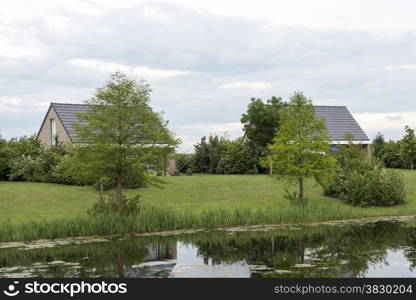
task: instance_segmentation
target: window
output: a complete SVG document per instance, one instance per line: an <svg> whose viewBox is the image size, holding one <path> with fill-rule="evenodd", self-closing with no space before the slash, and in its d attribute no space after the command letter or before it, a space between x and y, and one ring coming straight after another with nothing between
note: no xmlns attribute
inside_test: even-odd
<svg viewBox="0 0 416 300"><path fill-rule="evenodd" d="M56 145L56 120L54 119L50 119L51 135L51 144L52 146Z"/></svg>

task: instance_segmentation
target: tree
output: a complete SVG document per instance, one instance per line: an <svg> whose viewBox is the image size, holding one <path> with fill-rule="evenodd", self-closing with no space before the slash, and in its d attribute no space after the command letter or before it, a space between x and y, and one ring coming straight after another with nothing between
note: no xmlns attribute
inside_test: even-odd
<svg viewBox="0 0 416 300"><path fill-rule="evenodd" d="M379 132L373 140L372 142L373 156L381 160L383 159L384 150L386 143L384 139L384 136Z"/></svg>
<svg viewBox="0 0 416 300"><path fill-rule="evenodd" d="M8 166L9 162L8 155L7 146L8 148L7 141L1 137L1 134L0 136L0 182L1 180L5 180L7 179L8 171Z"/></svg>
<svg viewBox="0 0 416 300"><path fill-rule="evenodd" d="M287 106L280 113L280 128L269 148L270 153L265 163L272 163L273 171L273 177L279 180L283 179L291 183L297 182L298 186L298 195L296 195L300 204L304 206L304 182L306 178L311 177L319 184L324 185L330 178L336 167L335 157L326 154L330 152L330 142L325 125L324 120L316 118L313 105L311 100L306 98L301 92L297 92L291 98Z"/></svg>
<svg viewBox="0 0 416 300"><path fill-rule="evenodd" d="M414 163L416 159L416 140L415 131L408 126L405 127L406 133L401 142L401 146L400 151L401 157L408 163L410 163L410 167L412 171L414 168Z"/></svg>
<svg viewBox="0 0 416 300"><path fill-rule="evenodd" d="M78 114L82 124L74 124L78 141L85 144L78 149L83 154L79 156L91 174L98 178L105 177L115 181L117 210L123 209L125 201L123 191L127 178L134 176L144 176L148 162L162 156L166 149L174 147L178 142L167 128L167 124L158 113L153 112L149 105L151 89L144 81L136 81L128 79L124 74L117 72L111 75L111 79L102 87L97 89L95 95L85 102L90 106L86 113Z"/></svg>
<svg viewBox="0 0 416 300"><path fill-rule="evenodd" d="M390 140L385 144L383 152L383 158L382 158L384 165L388 168L404 168L406 167L402 158L400 154L401 142L402 141L394 141Z"/></svg>
<svg viewBox="0 0 416 300"><path fill-rule="evenodd" d="M261 157L267 156L267 146L271 143L279 128L279 111L287 104L279 97L274 97L274 96L265 103L260 99L252 98L249 104L246 113L242 114L241 121L243 127L245 138L247 139L251 154L259 161Z"/></svg>
<svg viewBox="0 0 416 300"><path fill-rule="evenodd" d="M258 161L251 155L249 147L247 142L243 141L241 137L233 140L228 140L225 144L225 151L222 155L220 160L218 164L217 170L224 174L249 174L257 173L257 166Z"/></svg>
<svg viewBox="0 0 416 300"><path fill-rule="evenodd" d="M222 155L226 150L226 145L227 141L226 137L220 137L217 135L210 135L208 139L204 136L198 144L194 145L195 152L194 161L194 171L198 173L203 173L214 174L218 173L218 165L220 161Z"/></svg>

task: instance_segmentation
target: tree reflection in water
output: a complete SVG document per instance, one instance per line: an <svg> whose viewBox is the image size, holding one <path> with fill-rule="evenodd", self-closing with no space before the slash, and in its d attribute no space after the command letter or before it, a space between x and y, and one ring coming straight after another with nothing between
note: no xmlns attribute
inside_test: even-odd
<svg viewBox="0 0 416 300"><path fill-rule="evenodd" d="M177 243L188 245L196 251L192 255L200 257L202 264L222 265L227 264L232 268L232 263L245 263L251 268L251 277L364 277L372 265L377 264L385 265L388 260L388 250L402 250L412 272L416 268L416 223L378 222L359 225L309 226L259 231L209 231L192 234L172 236L120 237L107 242L76 245L68 245L37 249L23 250L16 248L0 248L0 277L34 276L54 277L169 277L177 262L177 258L189 254L178 251Z"/></svg>

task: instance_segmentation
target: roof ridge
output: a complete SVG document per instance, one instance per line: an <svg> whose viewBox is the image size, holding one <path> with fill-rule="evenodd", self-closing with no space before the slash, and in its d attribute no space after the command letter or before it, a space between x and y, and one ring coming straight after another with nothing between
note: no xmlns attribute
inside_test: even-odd
<svg viewBox="0 0 416 300"><path fill-rule="evenodd" d="M81 103L67 103L55 102L51 102L51 105L59 104L60 105L78 105L89 106L89 104Z"/></svg>
<svg viewBox="0 0 416 300"><path fill-rule="evenodd" d="M339 108L341 107L345 108L348 106L342 105L312 105L315 107L335 107Z"/></svg>

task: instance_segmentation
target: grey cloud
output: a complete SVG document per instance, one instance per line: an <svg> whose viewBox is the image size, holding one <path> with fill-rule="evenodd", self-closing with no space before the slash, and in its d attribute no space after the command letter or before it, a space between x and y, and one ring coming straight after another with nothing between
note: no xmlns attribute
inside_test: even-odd
<svg viewBox="0 0 416 300"><path fill-rule="evenodd" d="M272 95L288 98L295 90L302 90L318 104L346 105L354 112L387 112L416 111L412 98L416 93L415 77L416 73L398 69L386 70L388 66L416 64L416 32L406 32L385 37L362 31L330 30L271 25L265 22L248 18L211 15L175 5L160 2L141 4L129 9L114 8L95 15L70 12L64 13L61 26L52 26L49 19L34 17L23 24L7 25L7 31L13 31L16 44L25 45L26 37L30 35L31 45L38 45L42 55L17 58L0 57L0 97L15 97L21 99L26 107L33 108L33 112L25 116L27 125L19 130L0 111L0 127L4 136L28 134L27 129L37 127L44 112L35 109L34 103L52 101L79 102L85 99L107 79L108 75L93 69L80 68L68 63L71 59L91 59L133 66L144 66L160 69L189 71L189 74L163 79L148 79L153 89L153 104L157 110L163 110L173 130L189 139L199 140L202 131L181 131L182 126L203 123L227 123L238 122L251 97L268 98ZM219 87L236 82L260 82L267 82L270 88L257 90L243 89L224 89Z"/></svg>

